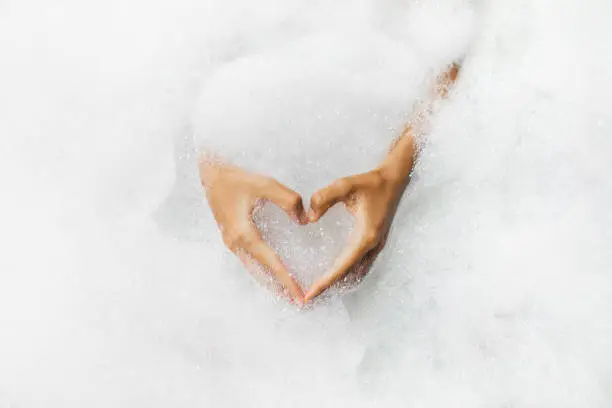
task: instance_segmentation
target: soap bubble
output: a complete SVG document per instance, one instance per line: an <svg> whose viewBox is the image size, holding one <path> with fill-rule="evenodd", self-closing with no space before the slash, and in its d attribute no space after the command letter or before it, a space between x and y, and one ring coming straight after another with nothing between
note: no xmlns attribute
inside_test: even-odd
<svg viewBox="0 0 612 408"><path fill-rule="evenodd" d="M0 180L4 190L0 210L4 250L0 260L0 405L21 407L370 406L397 407L610 407L612 399L612 319L612 213L612 122L608 100L612 89L611 6L607 0L430 1L156 0L113 0L97 2L23 0L0 3ZM302 310L259 285L224 246L198 179L197 157L205 148L237 166L275 178L308 199L314 192L338 178L377 167L437 74L451 61L463 58L463 69L449 99L439 105L422 143L417 166L398 210L387 245L367 277L352 291L335 293ZM267 202L256 215L255 223L304 287L327 271L357 226L340 203L317 224L299 228L277 207Z"/></svg>

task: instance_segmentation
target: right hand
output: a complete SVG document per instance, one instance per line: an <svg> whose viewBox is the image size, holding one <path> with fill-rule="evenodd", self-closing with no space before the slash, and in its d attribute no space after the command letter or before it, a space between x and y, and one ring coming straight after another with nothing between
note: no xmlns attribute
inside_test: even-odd
<svg viewBox="0 0 612 408"><path fill-rule="evenodd" d="M251 173L234 166L203 158L200 163L200 172L202 183L205 189L208 202L219 228L225 245L240 258L248 269L254 260L267 271L273 274L282 287L282 292L299 304L304 304L304 294L300 286L287 270L279 256L264 241L253 220L253 214L262 199L271 201L285 211L296 223L303 224L307 223L307 218L300 195L272 178Z"/></svg>

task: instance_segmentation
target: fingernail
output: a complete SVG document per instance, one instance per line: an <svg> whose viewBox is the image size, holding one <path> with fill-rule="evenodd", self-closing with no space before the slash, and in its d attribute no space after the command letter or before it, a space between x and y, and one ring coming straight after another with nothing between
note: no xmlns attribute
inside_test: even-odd
<svg viewBox="0 0 612 408"><path fill-rule="evenodd" d="M316 221L316 215L314 211L314 210L310 209L308 213L308 220L311 222Z"/></svg>

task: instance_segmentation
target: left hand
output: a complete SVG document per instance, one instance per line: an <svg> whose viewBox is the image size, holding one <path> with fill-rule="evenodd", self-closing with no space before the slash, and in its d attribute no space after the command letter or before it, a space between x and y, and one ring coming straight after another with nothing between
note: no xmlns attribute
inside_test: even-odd
<svg viewBox="0 0 612 408"><path fill-rule="evenodd" d="M351 176L339 179L314 194L311 199L309 217L309 222L316 222L323 216L328 209L341 201L356 220L356 231L350 243L336 260L330 271L314 283L307 291L304 298L307 303L335 283L347 276L348 272L356 272L358 277L365 275L376 257L383 248L399 201L405 187L406 182L386 173L384 169L380 168L366 173Z"/></svg>

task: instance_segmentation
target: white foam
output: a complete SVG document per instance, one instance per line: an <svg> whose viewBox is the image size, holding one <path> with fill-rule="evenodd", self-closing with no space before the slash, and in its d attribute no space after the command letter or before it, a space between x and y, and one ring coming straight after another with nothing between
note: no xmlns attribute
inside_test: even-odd
<svg viewBox="0 0 612 408"><path fill-rule="evenodd" d="M563 407L609 407L611 402L612 298L612 182L612 122L607 103L612 86L609 21L612 11L608 1L368 1L263 1L127 0L100 3L32 0L0 4L0 180L3 187L0 214L4 252L0 258L0 405L25 407L258 406ZM307 196L336 177L371 168L381 158L435 71L467 50L468 55L454 93L438 113L425 142L413 180L400 207L389 242L370 275L356 291L300 312L259 286L222 245L199 186L195 165L196 149L206 145L238 164L274 176ZM341 207L328 225L292 230L288 220L268 206L263 216L266 238L281 251L295 239L304 251L284 254L289 265L306 281L322 272L347 238L333 223L351 224Z"/></svg>

